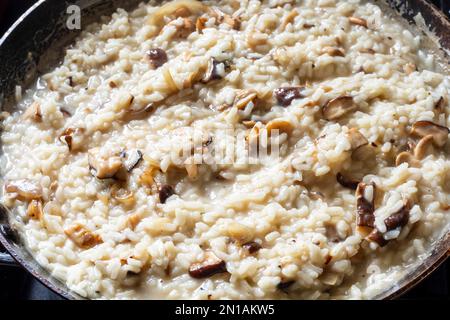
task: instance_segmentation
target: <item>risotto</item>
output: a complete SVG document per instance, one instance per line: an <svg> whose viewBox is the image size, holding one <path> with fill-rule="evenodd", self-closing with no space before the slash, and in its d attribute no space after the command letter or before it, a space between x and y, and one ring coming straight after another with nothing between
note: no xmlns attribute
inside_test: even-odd
<svg viewBox="0 0 450 320"><path fill-rule="evenodd" d="M63 61L52 71L40 77L34 88L17 92L17 105L9 112L2 112L2 154L0 159L3 189L1 202L13 212L13 222L36 260L76 293L89 298L248 299L369 299L393 284L409 266L424 258L435 240L448 230L450 201L449 118L448 104L450 85L448 73L425 44L426 37L405 26L379 3L355 0L280 0L208 1L180 0L161 3L150 1L129 12L121 9L84 29L75 43L66 50Z"/></svg>

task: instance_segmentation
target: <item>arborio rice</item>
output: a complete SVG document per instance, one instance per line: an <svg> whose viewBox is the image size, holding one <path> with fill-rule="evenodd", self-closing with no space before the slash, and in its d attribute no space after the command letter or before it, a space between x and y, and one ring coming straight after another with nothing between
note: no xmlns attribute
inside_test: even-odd
<svg viewBox="0 0 450 320"><path fill-rule="evenodd" d="M425 47L422 36L414 34L374 3L356 0L253 1L203 1L184 0L159 4L152 1L130 12L121 10L86 28L56 69L40 78L35 88L26 91L13 114L3 112L1 165L4 187L2 203L13 210L16 224L36 260L80 295L92 298L248 299L257 298L369 298L393 284L407 266L425 257L432 242L448 230L450 197L448 126L449 76ZM257 151L268 151L265 157L248 152L256 142Z"/></svg>

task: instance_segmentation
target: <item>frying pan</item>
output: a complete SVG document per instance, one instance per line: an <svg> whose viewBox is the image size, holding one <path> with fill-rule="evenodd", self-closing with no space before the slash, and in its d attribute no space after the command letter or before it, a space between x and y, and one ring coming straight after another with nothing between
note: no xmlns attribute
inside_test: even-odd
<svg viewBox="0 0 450 320"><path fill-rule="evenodd" d="M82 27L94 22L102 15L111 15L117 6L129 10L143 0L40 0L23 15L0 40L0 106L8 101L13 95L16 84L26 87L40 75L55 66L64 53L64 48L68 46L80 32L79 30L69 30L66 25L67 17L67 8L74 3L81 8ZM10 223L11 216L6 208L0 205L0 241L11 256L0 253L0 264L18 263L36 278L49 288L64 298L69 299L84 299L71 291L61 282L40 266L26 249L21 238ZM450 42L450 21L436 8L424 0L387 0L388 4L402 16L409 23L414 23L414 17L420 12L426 24L434 31L435 37L442 49L441 57L449 62ZM449 230L434 244L431 253L424 259L409 267L402 278L372 299L389 299L398 297L418 283L438 267L449 255L450 245L450 232Z"/></svg>

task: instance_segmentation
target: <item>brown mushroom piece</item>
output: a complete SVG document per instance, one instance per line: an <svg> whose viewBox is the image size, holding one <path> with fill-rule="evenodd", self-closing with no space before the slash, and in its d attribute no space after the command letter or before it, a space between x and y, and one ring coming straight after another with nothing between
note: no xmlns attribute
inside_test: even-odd
<svg viewBox="0 0 450 320"><path fill-rule="evenodd" d="M162 204L164 204L168 198L169 198L176 193L175 192L172 186L168 185L162 185L159 191L159 199Z"/></svg>
<svg viewBox="0 0 450 320"><path fill-rule="evenodd" d="M189 274L191 277L199 279L209 277L215 274L227 272L226 265L225 261L219 259L212 251L205 252L205 259L201 262L192 264L189 269Z"/></svg>
<svg viewBox="0 0 450 320"><path fill-rule="evenodd" d="M239 30L241 25L241 22L238 16L231 16L227 14L226 14L217 8L215 7L210 7L208 11L210 15L216 19L216 23L220 24L224 23L228 25L233 29L235 30Z"/></svg>
<svg viewBox="0 0 450 320"><path fill-rule="evenodd" d="M321 52L323 54L328 54L329 56L336 57L344 57L345 55L345 51L344 53L343 49L335 47L324 47Z"/></svg>
<svg viewBox="0 0 450 320"><path fill-rule="evenodd" d="M275 89L273 93L278 103L282 106L286 107L290 105L291 105L292 101L296 99L300 99L305 97L302 93L304 89L304 87L280 87L282 88Z"/></svg>
<svg viewBox="0 0 450 320"><path fill-rule="evenodd" d="M137 149L134 149L127 152L123 152L119 155L122 157L124 166L127 171L130 172L137 166L142 159L143 155L141 151Z"/></svg>
<svg viewBox="0 0 450 320"><path fill-rule="evenodd" d="M368 25L367 20L361 18L355 17L349 17L349 21L351 24L361 26L365 28L368 28Z"/></svg>
<svg viewBox="0 0 450 320"><path fill-rule="evenodd" d="M336 120L353 111L357 109L357 106L352 96L341 96L331 100L322 107L322 112L325 119L331 121Z"/></svg>
<svg viewBox="0 0 450 320"><path fill-rule="evenodd" d="M434 109L438 111L439 112L444 112L445 110L446 100L442 95L435 104Z"/></svg>
<svg viewBox="0 0 450 320"><path fill-rule="evenodd" d="M176 29L175 37L179 39L184 39L188 37L191 33L195 31L196 27L194 22L189 18L184 18L183 17L181 25L177 20L175 20L169 23L169 25L173 25L177 28Z"/></svg>
<svg viewBox="0 0 450 320"><path fill-rule="evenodd" d="M416 147L416 143L412 140L410 140L408 139L407 141L400 145L400 148L399 146L398 151L402 152L406 151L410 152L414 151L415 147Z"/></svg>
<svg viewBox="0 0 450 320"><path fill-rule="evenodd" d="M71 151L72 147L72 136L74 132L74 130L73 128L69 128L65 130L64 131L59 138L60 140L68 146L69 151Z"/></svg>
<svg viewBox="0 0 450 320"><path fill-rule="evenodd" d="M374 227L375 218L374 213L375 208L374 204L375 200L376 186L374 182L367 184L362 182L358 184L356 191L357 209L357 217L356 222L358 229L358 231L364 234L369 233Z"/></svg>
<svg viewBox="0 0 450 320"><path fill-rule="evenodd" d="M223 21L225 24L229 25L232 29L236 30L240 30L241 25L241 21L239 17L234 17L229 15L225 15Z"/></svg>
<svg viewBox="0 0 450 320"><path fill-rule="evenodd" d="M27 216L32 219L36 220L40 220L43 214L43 209L42 202L39 200L32 200L29 204L27 208Z"/></svg>
<svg viewBox="0 0 450 320"><path fill-rule="evenodd" d="M240 110L242 110L251 102L255 103L254 102L257 97L257 93L255 90L247 89L243 89L241 90L237 90L234 101L233 106Z"/></svg>
<svg viewBox="0 0 450 320"><path fill-rule="evenodd" d="M103 242L100 236L94 233L89 230L84 226L78 223L64 230L64 232L68 237L71 240L79 247L84 249L88 249L93 247Z"/></svg>
<svg viewBox="0 0 450 320"><path fill-rule="evenodd" d="M133 192L121 187L120 185L116 184L114 184L111 188L111 195L117 202L121 204L126 208L130 208L134 206L136 202Z"/></svg>
<svg viewBox="0 0 450 320"><path fill-rule="evenodd" d="M163 5L150 16L147 23L157 27L154 32L149 34L150 36L154 36L155 32L157 33L164 22L164 18L172 16L177 17L185 17L191 15L199 15L204 12L206 12L208 7L199 1L191 0L174 0L176 1L171 1Z"/></svg>
<svg viewBox="0 0 450 320"><path fill-rule="evenodd" d="M38 183L28 179L21 179L17 180L13 180L5 182L5 191L8 193L13 193L17 194L17 198L22 201L31 200L38 200L42 198L43 194L42 187Z"/></svg>
<svg viewBox="0 0 450 320"><path fill-rule="evenodd" d="M70 127L65 129L59 137L59 140L64 143L68 146L69 151L72 151L80 147L80 134L85 130L82 128L74 128Z"/></svg>
<svg viewBox="0 0 450 320"><path fill-rule="evenodd" d="M384 222L388 231L396 229L404 226L408 223L409 219L411 206L411 202L407 200L406 200L403 205L401 209L400 209L396 212L392 214L384 220Z"/></svg>
<svg viewBox="0 0 450 320"><path fill-rule="evenodd" d="M219 80L223 78L222 73L221 75L220 69L222 68L224 72L228 70L229 70L229 63L225 61L219 61L214 58L211 58L208 63L207 71L205 73L202 79L202 82L205 83L216 80Z"/></svg>
<svg viewBox="0 0 450 320"><path fill-rule="evenodd" d="M197 164L193 163L188 163L184 165L186 166L185 167L186 171L189 178L189 179L194 180L198 178L198 168Z"/></svg>
<svg viewBox="0 0 450 320"><path fill-rule="evenodd" d="M88 161L90 169L92 175L99 179L107 179L112 178L117 174L122 167L122 160L120 155L114 155L100 154L100 148L94 148L88 151Z"/></svg>
<svg viewBox="0 0 450 320"><path fill-rule="evenodd" d="M429 135L422 138L414 149L414 157L418 160L422 160L426 155L428 153L431 151L434 138L433 135Z"/></svg>
<svg viewBox="0 0 450 320"><path fill-rule="evenodd" d="M356 128L352 128L347 132L347 136L349 140L351 146L351 150L353 151L363 146L368 145L368 141L364 135L358 130Z"/></svg>
<svg viewBox="0 0 450 320"><path fill-rule="evenodd" d="M293 131L294 127L294 125L289 120L281 118L277 118L268 122L266 126L267 133L271 136L272 136L274 131L278 129L278 134L285 133L289 134Z"/></svg>
<svg viewBox="0 0 450 320"><path fill-rule="evenodd" d="M166 53L163 49L157 48L153 49L150 49L146 54L150 64L153 69L156 69L160 67L168 61L168 58Z"/></svg>
<svg viewBox="0 0 450 320"><path fill-rule="evenodd" d="M33 102L27 109L23 114L23 118L26 119L30 119L36 122L41 122L42 120L42 116L41 107L39 103L35 102Z"/></svg>
<svg viewBox="0 0 450 320"><path fill-rule="evenodd" d="M420 164L418 160L414 157L414 155L409 152L405 151L398 154L395 160L395 165L398 166L399 166L404 163L409 163L407 164L411 167L418 167Z"/></svg>
<svg viewBox="0 0 450 320"><path fill-rule="evenodd" d="M359 181L350 179L346 177L339 172L336 176L336 179L339 184L345 188L351 189L352 190L356 190L360 182Z"/></svg>
<svg viewBox="0 0 450 320"><path fill-rule="evenodd" d="M384 238L382 233L376 229L373 229L372 231L366 238L368 241L376 243L381 247L383 247L387 245L388 242L389 241Z"/></svg>
<svg viewBox="0 0 450 320"><path fill-rule="evenodd" d="M208 20L207 18L202 16L202 17L197 18L196 23L196 30L200 35L203 31L204 28L205 30L207 20Z"/></svg>
<svg viewBox="0 0 450 320"><path fill-rule="evenodd" d="M253 254L259 251L262 247L260 244L254 241L250 241L242 245L243 248L248 251L249 254Z"/></svg>
<svg viewBox="0 0 450 320"><path fill-rule="evenodd" d="M62 107L60 107L59 110L63 115L65 117L71 117L72 115L69 111Z"/></svg>
<svg viewBox="0 0 450 320"><path fill-rule="evenodd" d="M445 145L448 139L448 135L450 132L449 128L440 125L429 121L419 121L414 123L411 130L411 134L422 138L432 134L433 138L433 142L436 146L441 147Z"/></svg>

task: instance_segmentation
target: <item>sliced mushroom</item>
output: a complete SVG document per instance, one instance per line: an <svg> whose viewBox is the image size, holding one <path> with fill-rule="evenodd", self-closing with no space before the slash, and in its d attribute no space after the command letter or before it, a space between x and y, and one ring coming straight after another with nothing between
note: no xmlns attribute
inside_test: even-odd
<svg viewBox="0 0 450 320"><path fill-rule="evenodd" d="M409 163L407 164L411 167L416 167L420 166L420 162L409 152L405 151L398 154L395 161L396 166L399 166L404 163Z"/></svg>
<svg viewBox="0 0 450 320"><path fill-rule="evenodd" d="M269 135L270 136L274 130L278 130L280 134L281 133L283 132L289 134L290 134L294 128L293 124L288 120L280 118L279 119L275 119L268 122L266 126L267 131Z"/></svg>
<svg viewBox="0 0 450 320"><path fill-rule="evenodd" d="M352 190L356 190L360 182L355 180L349 179L347 178L339 172L336 176L337 182L344 187Z"/></svg>
<svg viewBox="0 0 450 320"><path fill-rule="evenodd" d="M202 143L203 148L204 147L207 147L213 143L213 137L211 136L209 136L207 140Z"/></svg>
<svg viewBox="0 0 450 320"><path fill-rule="evenodd" d="M254 241L250 241L242 245L243 248L248 251L249 254L253 254L259 251L262 247L260 244Z"/></svg>
<svg viewBox="0 0 450 320"><path fill-rule="evenodd" d="M335 57L339 56L340 57L344 57L345 55L345 51L344 53L343 49L336 47L324 47L322 50L322 54L327 54L330 56Z"/></svg>
<svg viewBox="0 0 450 320"><path fill-rule="evenodd" d="M189 269L189 275L194 278L206 278L218 273L222 273L227 272L226 265L225 261L219 259L212 251L207 251L204 255L204 260L201 262L192 264Z"/></svg>
<svg viewBox="0 0 450 320"><path fill-rule="evenodd" d="M94 148L88 151L88 161L91 171L92 175L99 179L104 179L113 178L119 171L122 167L122 161L119 155L101 154L99 148Z"/></svg>
<svg viewBox="0 0 450 320"><path fill-rule="evenodd" d="M43 193L41 186L37 182L27 179L21 179L19 180L13 180L5 182L5 191L8 193L13 193L17 194L17 198L22 201L37 200L42 199Z"/></svg>
<svg viewBox="0 0 450 320"><path fill-rule="evenodd" d="M81 135L84 131L84 128L74 128L70 127L65 129L59 137L59 140L64 143L68 146L69 151L73 151L79 148L81 144Z"/></svg>
<svg viewBox="0 0 450 320"><path fill-rule="evenodd" d="M193 163L187 163L189 164L185 164L185 168L189 178L192 180L197 178L198 176L198 168L197 164Z"/></svg>
<svg viewBox="0 0 450 320"><path fill-rule="evenodd" d="M237 90L233 105L234 106L238 109L241 110L245 109L245 108L250 102L254 103L257 97L257 93L255 90L249 89L244 89L240 90Z"/></svg>
<svg viewBox="0 0 450 320"><path fill-rule="evenodd" d="M27 216L32 219L36 220L40 220L42 218L43 212L43 208L41 200L32 200L29 204L27 208Z"/></svg>
<svg viewBox="0 0 450 320"><path fill-rule="evenodd" d="M208 63L208 67L207 70L202 79L202 82L205 83L216 80L219 80L223 78L223 74L228 68L229 70L229 65L227 62L223 62L219 61L214 58L211 58Z"/></svg>
<svg viewBox="0 0 450 320"><path fill-rule="evenodd" d="M143 155L141 151L137 149L134 149L127 152L123 152L122 151L121 156L123 159L123 164L125 168L128 172L131 172L139 163L142 159Z"/></svg>
<svg viewBox="0 0 450 320"><path fill-rule="evenodd" d="M286 107L290 105L291 104L293 100L303 98L302 92L304 89L304 87L282 87L274 90L274 95L276 99L279 104Z"/></svg>
<svg viewBox="0 0 450 320"><path fill-rule="evenodd" d="M355 17L349 17L349 20L351 24L357 25L361 26L365 28L368 28L368 24L366 20L361 18Z"/></svg>
<svg viewBox="0 0 450 320"><path fill-rule="evenodd" d="M232 29L236 30L240 30L241 24L241 19L240 21L239 17L234 17L229 15L225 15L223 21L225 24L229 25Z"/></svg>
<svg viewBox="0 0 450 320"><path fill-rule="evenodd" d="M445 111L446 101L446 100L442 95L436 103L434 107L434 109L441 113Z"/></svg>
<svg viewBox="0 0 450 320"><path fill-rule="evenodd" d="M69 111L62 107L59 108L59 109L61 113L62 113L64 117L71 117L72 115Z"/></svg>
<svg viewBox="0 0 450 320"><path fill-rule="evenodd" d="M179 39L184 39L188 37L191 33L195 31L196 27L195 24L192 19L188 18L183 18L181 24L176 20L169 23L169 25L174 25L176 28L177 32L175 33L175 37Z"/></svg>
<svg viewBox="0 0 450 320"><path fill-rule="evenodd" d="M123 205L127 208L130 208L134 206L136 202L133 192L121 187L120 185L116 184L114 184L111 188L111 194L112 198L116 200L119 203Z"/></svg>
<svg viewBox="0 0 450 320"><path fill-rule="evenodd" d="M226 14L216 7L210 7L209 10L210 15L216 19L216 23L220 24L224 23L228 25L233 29L235 30L239 30L241 25L241 21L240 21L239 17L231 16L227 14Z"/></svg>
<svg viewBox="0 0 450 320"><path fill-rule="evenodd" d="M140 213L134 213L130 215L129 215L126 220L126 224L130 229L134 230L135 228L139 223L142 219L142 217Z"/></svg>
<svg viewBox="0 0 450 320"><path fill-rule="evenodd" d="M86 227L78 223L64 230L64 232L68 237L71 240L79 247L84 249L88 249L93 247L103 242L100 236L87 229Z"/></svg>
<svg viewBox="0 0 450 320"><path fill-rule="evenodd" d="M164 204L168 198L169 198L176 193L175 192L172 186L168 185L162 185L159 191L159 199L162 204Z"/></svg>
<svg viewBox="0 0 450 320"><path fill-rule="evenodd" d="M351 96L341 96L331 100L322 108L322 112L325 119L330 121L338 119L351 112L357 109L357 105L356 104Z"/></svg>
<svg viewBox="0 0 450 320"><path fill-rule="evenodd" d="M160 27L155 30L156 34L164 22L164 18L169 16L180 17L185 17L188 15L193 15L200 14L207 11L207 6L198 1L194 0L176 0L167 3L160 7L157 11L152 14L148 20L148 24ZM151 33L150 36L154 36L154 33Z"/></svg>
<svg viewBox="0 0 450 320"><path fill-rule="evenodd" d="M351 145L351 151L356 150L361 147L367 145L368 145L368 141L364 135L358 130L356 128L352 128L347 132L347 136Z"/></svg>
<svg viewBox="0 0 450 320"><path fill-rule="evenodd" d="M257 124L254 125L252 129L248 130L247 134L245 138L249 145L258 143L260 132L260 128L257 122ZM255 145L256 149L258 147Z"/></svg>
<svg viewBox="0 0 450 320"><path fill-rule="evenodd" d="M149 166L148 168L144 170L144 172L140 175L139 180L139 182L149 187L153 185L155 181L154 178L154 176L157 170L157 168L153 166Z"/></svg>
<svg viewBox="0 0 450 320"><path fill-rule="evenodd" d="M253 128L255 126L256 122L252 120L246 120L242 122L243 125L248 128Z"/></svg>
<svg viewBox="0 0 450 320"><path fill-rule="evenodd" d="M431 148L432 148L434 138L433 135L429 135L422 138L414 149L414 157L418 160L422 160L425 156L425 155L429 153Z"/></svg>
<svg viewBox="0 0 450 320"><path fill-rule="evenodd" d="M439 125L430 121L419 121L414 123L411 130L411 134L416 136L423 137L430 135L434 136L433 137L433 141L436 146L441 147L445 145L448 139L448 135L450 132L449 128Z"/></svg>
<svg viewBox="0 0 450 320"><path fill-rule="evenodd" d="M67 128L61 135L59 138L60 140L61 141L67 145L70 152L72 149L72 145L73 135L75 131L75 129L71 128Z"/></svg>
<svg viewBox="0 0 450 320"><path fill-rule="evenodd" d="M384 238L382 233L376 229L373 229L372 231L366 238L368 241L376 243L381 247L383 247L387 245L389 241Z"/></svg>
<svg viewBox="0 0 450 320"><path fill-rule="evenodd" d="M358 231L364 234L370 232L370 230L374 228L375 216L374 217L375 206L374 204L375 200L376 186L374 182L367 184L362 182L358 184L356 191L357 205L357 217L356 222L358 229Z"/></svg>
<svg viewBox="0 0 450 320"><path fill-rule="evenodd" d="M178 92L180 90L176 84L168 67L164 67L162 71L162 74L165 82L166 82L168 93L171 94Z"/></svg>
<svg viewBox="0 0 450 320"><path fill-rule="evenodd" d="M150 64L153 69L157 69L168 61L168 58L166 53L163 49L157 48L153 49L151 49L147 52L147 56Z"/></svg>
<svg viewBox="0 0 450 320"><path fill-rule="evenodd" d="M408 223L409 219L411 206L411 202L409 201L404 201L404 204L401 209L394 213L384 220L385 226L386 224L387 231L393 230L404 226Z"/></svg>
<svg viewBox="0 0 450 320"><path fill-rule="evenodd" d="M198 17L196 21L196 31L200 34L201 34L203 30L206 26L206 23L208 19L205 17Z"/></svg>
<svg viewBox="0 0 450 320"><path fill-rule="evenodd" d="M24 119L30 119L36 122L41 122L42 120L42 116L41 107L39 103L35 102L33 102L27 109L24 113L23 116Z"/></svg>
<svg viewBox="0 0 450 320"><path fill-rule="evenodd" d="M412 140L408 139L407 141L400 146L398 150L401 152L402 152L406 151L411 152L415 149L416 145L416 143Z"/></svg>

